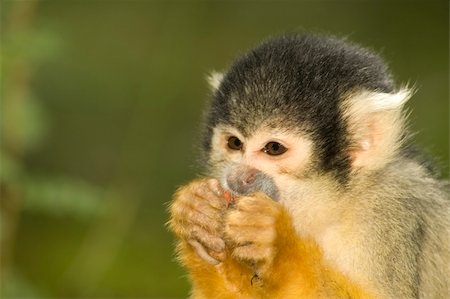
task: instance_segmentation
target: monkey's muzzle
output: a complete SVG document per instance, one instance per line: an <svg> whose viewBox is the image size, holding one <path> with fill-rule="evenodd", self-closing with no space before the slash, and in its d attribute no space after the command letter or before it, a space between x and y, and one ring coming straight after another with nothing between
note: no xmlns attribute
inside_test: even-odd
<svg viewBox="0 0 450 299"><path fill-rule="evenodd" d="M251 167L243 165L239 165L234 165L228 168L225 175L225 179L227 187L234 193L239 196L248 195L252 194L256 192L262 192L277 202L279 199L279 192L272 177L265 173L261 171Z"/></svg>

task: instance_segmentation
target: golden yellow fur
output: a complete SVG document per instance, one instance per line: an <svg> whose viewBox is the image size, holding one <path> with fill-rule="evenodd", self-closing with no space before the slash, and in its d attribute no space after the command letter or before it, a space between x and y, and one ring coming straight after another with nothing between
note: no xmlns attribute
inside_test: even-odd
<svg viewBox="0 0 450 299"><path fill-rule="evenodd" d="M289 214L280 204L275 202L262 193L257 193L253 196L238 198L234 208L226 208L223 218L227 243L223 260L215 265L210 264L201 259L192 247L182 237L178 244L179 260L188 268L193 286L192 297L197 299L208 298L228 299L235 298L344 298L374 298L374 294L362 289L324 261L320 248L311 240L302 240L295 231ZM192 183L182 188L176 193L171 209L173 215L177 215L178 211L190 212L186 207L186 198L192 199L196 189L203 188L207 180L200 180ZM233 252L241 236L247 233L257 239L249 248L250 252L245 252L245 245L239 253ZM172 231L180 233L186 227L177 227L177 219L171 219L170 224ZM257 260L251 260L258 252L262 253Z"/></svg>

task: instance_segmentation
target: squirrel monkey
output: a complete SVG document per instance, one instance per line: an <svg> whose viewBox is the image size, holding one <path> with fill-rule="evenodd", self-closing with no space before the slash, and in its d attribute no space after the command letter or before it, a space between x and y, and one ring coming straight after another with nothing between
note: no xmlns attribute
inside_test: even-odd
<svg viewBox="0 0 450 299"><path fill-rule="evenodd" d="M396 88L387 68L377 54L338 38L309 34L291 34L267 40L235 61L225 74L214 73L210 79L213 92L205 123L203 148L208 174L180 188L175 194L170 206L169 227L177 237L177 252L180 261L188 270L192 285L192 298L443 298L450 298L450 201L448 197L448 183L439 178L409 142L405 116L402 108L411 95L409 88Z"/></svg>

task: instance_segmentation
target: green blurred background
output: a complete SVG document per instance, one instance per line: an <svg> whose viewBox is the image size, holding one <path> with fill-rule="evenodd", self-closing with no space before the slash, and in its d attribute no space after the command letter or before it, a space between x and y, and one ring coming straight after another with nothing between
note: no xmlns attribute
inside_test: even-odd
<svg viewBox="0 0 450 299"><path fill-rule="evenodd" d="M69 0L39 1L13 1L1 0L1 298L162 298L187 297L188 285L184 271L173 261L173 239L163 226L167 220L166 205L176 187L195 177L201 168L196 165L198 134L202 111L209 92L204 78L209 71L223 69L240 53L267 36L287 31L310 30L341 35L381 52L393 70L397 82L414 84L419 90L410 102L412 127L419 131L416 140L439 159L445 177L448 170L449 57L448 1L164 1L80 1Z"/></svg>

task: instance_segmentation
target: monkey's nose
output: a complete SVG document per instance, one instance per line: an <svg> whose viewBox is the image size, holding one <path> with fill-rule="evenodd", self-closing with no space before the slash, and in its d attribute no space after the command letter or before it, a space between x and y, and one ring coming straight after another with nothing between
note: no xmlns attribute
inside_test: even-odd
<svg viewBox="0 0 450 299"><path fill-rule="evenodd" d="M257 183L259 171L256 169L249 167L241 166L236 167L232 169L232 170L227 176L227 183L231 190L239 194L248 194L254 189L254 185Z"/></svg>
<svg viewBox="0 0 450 299"><path fill-rule="evenodd" d="M250 173L248 173L243 176L247 176L242 180L242 184L245 185L250 185L254 183L256 179L257 175L257 171L253 171Z"/></svg>
<svg viewBox="0 0 450 299"><path fill-rule="evenodd" d="M278 190L271 176L260 171L252 167L247 166L243 165L237 165L229 168L226 174L226 182L229 189L238 195L249 195L255 192L262 192L266 194L274 200L278 200Z"/></svg>

